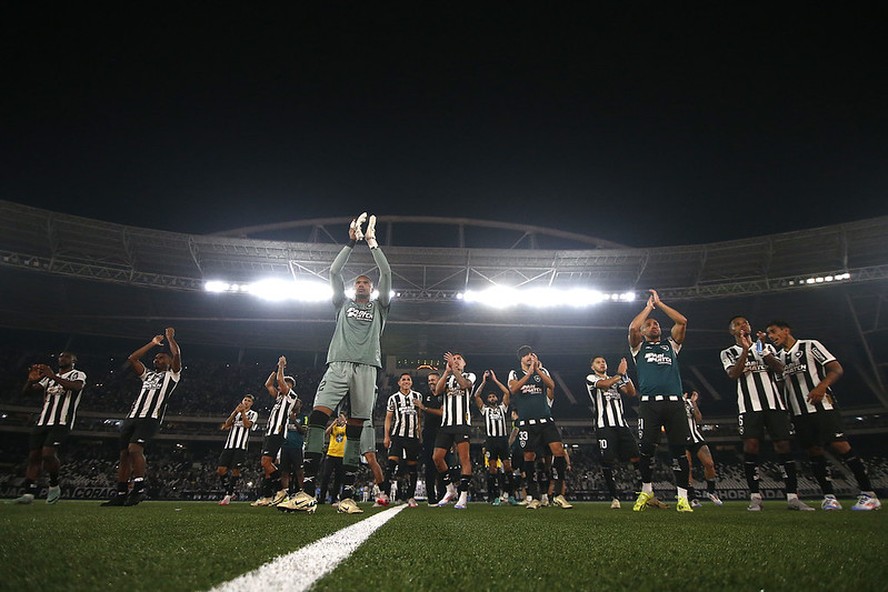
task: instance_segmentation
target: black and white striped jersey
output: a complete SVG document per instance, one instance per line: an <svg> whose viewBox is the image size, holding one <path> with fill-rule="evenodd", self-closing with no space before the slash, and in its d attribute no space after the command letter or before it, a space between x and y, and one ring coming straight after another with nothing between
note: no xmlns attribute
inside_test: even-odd
<svg viewBox="0 0 888 592"><path fill-rule="evenodd" d="M825 365L837 359L817 340L797 340L789 350L783 349L778 353L778 357L784 364L783 376L784 380L784 391L792 414L796 416L834 409L834 400L831 390L827 388L827 394L820 402L813 404L807 401L807 394L816 387L826 375Z"/></svg>
<svg viewBox="0 0 888 592"><path fill-rule="evenodd" d="M509 433L507 426L507 408L502 402L494 406L484 405L481 409L481 413L485 420L486 434L488 438L501 437L507 437Z"/></svg>
<svg viewBox="0 0 888 592"><path fill-rule="evenodd" d="M246 412L246 418L253 424L248 428L244 426L244 413L238 412L231 427L223 449L237 449L248 450L249 433L258 429L258 413L251 409Z"/></svg>
<svg viewBox="0 0 888 592"><path fill-rule="evenodd" d="M743 375L737 379L737 395L738 409L740 414L748 412L770 410L778 410L785 411L786 407L774 374L763 358L769 353L776 356L777 352L771 344L764 344L762 354L757 353L754 347L749 349ZM734 366L742 354L742 348L736 344L721 351L720 358L726 373Z"/></svg>
<svg viewBox="0 0 888 592"><path fill-rule="evenodd" d="M599 388L598 383L611 377L590 373L586 378L586 387L592 403L595 416L595 424L596 428L613 427L628 427L624 417L624 409L619 388L629 383L629 379L625 376L607 389Z"/></svg>
<svg viewBox="0 0 888 592"><path fill-rule="evenodd" d="M419 438L419 409L418 405L422 396L419 392L411 390L407 395L399 391L391 395L388 400L386 409L393 414L392 419L390 436L394 437L411 438Z"/></svg>
<svg viewBox="0 0 888 592"><path fill-rule="evenodd" d="M685 406L689 430L691 437L690 441L692 444L705 443L705 439L694 416L693 405L690 400L683 398L683 401Z"/></svg>
<svg viewBox="0 0 888 592"><path fill-rule="evenodd" d="M181 372L175 372L171 370L161 372L145 369L144 373L139 377L143 384L140 393L135 401L127 418L149 418L162 421L170 397L181 379Z"/></svg>
<svg viewBox="0 0 888 592"><path fill-rule="evenodd" d="M294 404L298 397L294 390L290 389L286 395L279 391L276 399L275 404L270 413L265 435L267 436L278 435L285 437L288 433L287 428L290 408Z"/></svg>
<svg viewBox="0 0 888 592"><path fill-rule="evenodd" d="M463 372L462 375L471 383L468 389L461 388L455 377L451 375L447 378L443 395L443 404L442 406L443 414L441 422L441 426L470 426L471 422L470 407L472 403L471 393L476 377L473 372Z"/></svg>
<svg viewBox="0 0 888 592"><path fill-rule="evenodd" d="M52 379L45 377L38 382L44 388L44 400L42 409L36 423L37 426L66 426L72 430L76 417L76 411L80 401L82 390L67 389ZM85 388L86 380L86 373L73 369L58 375L59 378L70 381L82 381Z"/></svg>

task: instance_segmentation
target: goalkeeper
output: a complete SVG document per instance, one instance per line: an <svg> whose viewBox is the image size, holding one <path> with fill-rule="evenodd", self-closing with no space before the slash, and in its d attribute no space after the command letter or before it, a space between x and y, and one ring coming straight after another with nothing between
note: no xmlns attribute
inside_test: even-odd
<svg viewBox="0 0 888 592"><path fill-rule="evenodd" d="M354 500L354 487L360 460L360 442L364 421L370 419L375 401L378 369L382 368L380 340L390 308L391 268L375 237L376 216L370 216L368 221L366 211L350 223L349 230L349 242L336 257L330 269L330 280L333 291L333 303L336 310L336 325L328 351L327 368L317 390L314 407L309 417L304 456L304 490L280 505L278 509L314 512L318 501L311 494L315 492L315 481L323 453L325 428L334 410L348 394L350 414L346 427L346 445L343 460L343 489L338 509L339 513L363 513ZM370 277L361 274L354 280L354 298L346 296L342 272L357 242L365 240L379 271L378 299L370 300L374 287ZM368 223L366 232L362 232L362 224Z"/></svg>

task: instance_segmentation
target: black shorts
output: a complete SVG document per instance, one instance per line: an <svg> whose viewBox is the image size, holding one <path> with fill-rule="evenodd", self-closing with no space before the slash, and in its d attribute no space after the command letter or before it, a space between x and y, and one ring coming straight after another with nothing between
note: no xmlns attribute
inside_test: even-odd
<svg viewBox="0 0 888 592"><path fill-rule="evenodd" d="M160 421L152 418L128 418L121 423L119 445L120 450L126 449L132 443L144 446L153 439L159 429Z"/></svg>
<svg viewBox="0 0 888 592"><path fill-rule="evenodd" d="M528 420L528 421L518 422L518 440L524 452L533 452L539 455L549 453L548 445L553 442L560 442L563 440L553 420L548 420L541 424L538 420ZM529 421L536 421L531 425Z"/></svg>
<svg viewBox="0 0 888 592"><path fill-rule="evenodd" d="M640 457L638 445L629 427L605 427L601 428L597 428L596 434L598 442L600 455L604 464L612 465L617 462L627 462L631 459L636 459Z"/></svg>
<svg viewBox="0 0 888 592"><path fill-rule="evenodd" d="M267 435L263 442L261 455L276 458L285 440L284 436L280 435Z"/></svg>
<svg viewBox="0 0 888 592"><path fill-rule="evenodd" d="M229 448L223 450L219 457L218 466L222 467L237 468L241 467L246 457L246 451L239 448Z"/></svg>
<svg viewBox="0 0 888 592"><path fill-rule="evenodd" d="M470 443L470 426L442 426L438 431L435 441L435 448L442 448L449 450L454 444L458 444L463 442Z"/></svg>
<svg viewBox="0 0 888 592"><path fill-rule="evenodd" d="M690 445L691 441L685 405L681 400L670 400L654 401L641 401L638 408L638 423L639 441L642 446L652 444L656 446L660 439L661 427L665 428L669 445L685 447Z"/></svg>
<svg viewBox="0 0 888 592"><path fill-rule="evenodd" d="M797 438L800 446L807 449L813 446L826 446L832 443L847 441L844 431L842 419L838 411L834 409L794 416L793 421Z"/></svg>
<svg viewBox="0 0 888 592"><path fill-rule="evenodd" d="M404 459L410 461L418 461L421 450L421 444L418 438L395 436L391 438L391 444L388 450L388 458L395 457L399 459Z"/></svg>
<svg viewBox="0 0 888 592"><path fill-rule="evenodd" d="M280 468L283 473L292 473L301 469L303 462L303 449L300 447L281 447L280 452Z"/></svg>
<svg viewBox="0 0 888 592"><path fill-rule="evenodd" d="M497 461L501 461L505 462L510 460L508 437L489 437L486 441L485 445L487 458L490 465L495 465Z"/></svg>
<svg viewBox="0 0 888 592"><path fill-rule="evenodd" d="M67 438L70 434L70 429L66 426L55 425L51 426L35 426L32 430L29 437L29 450L35 450L47 447L58 448Z"/></svg>
<svg viewBox="0 0 888 592"><path fill-rule="evenodd" d="M793 430L791 420L788 412L779 410L765 410L746 412L738 416L738 432L742 439L755 439L760 441L764 439L766 429L772 441L786 441L791 438Z"/></svg>

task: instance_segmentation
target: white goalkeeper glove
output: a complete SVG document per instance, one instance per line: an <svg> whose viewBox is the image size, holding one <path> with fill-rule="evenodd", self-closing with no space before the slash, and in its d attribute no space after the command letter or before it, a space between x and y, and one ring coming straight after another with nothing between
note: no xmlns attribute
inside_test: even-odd
<svg viewBox="0 0 888 592"><path fill-rule="evenodd" d="M364 234L361 227L367 218L367 213L363 212L358 218L353 220L350 224L350 230L354 230L355 240L364 240Z"/></svg>
<svg viewBox="0 0 888 592"><path fill-rule="evenodd" d="M364 232L364 238L368 244L369 248L373 249L378 248L378 243L375 234L376 216L372 214L369 218L367 229L365 234Z"/></svg>

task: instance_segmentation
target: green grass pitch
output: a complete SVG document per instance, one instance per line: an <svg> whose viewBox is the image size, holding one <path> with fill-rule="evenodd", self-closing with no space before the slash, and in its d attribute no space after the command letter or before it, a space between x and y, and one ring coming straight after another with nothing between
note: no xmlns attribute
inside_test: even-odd
<svg viewBox="0 0 888 592"><path fill-rule="evenodd" d="M743 503L728 503L720 509L709 504L691 514L680 514L671 509L633 513L629 502L618 512L601 503L580 503L572 510L549 508L539 510L471 504L466 511L422 507L400 511L345 562L315 585L315 590L430 590L708 590L888 590L888 512L851 512L849 500L843 512L790 512L775 500L761 513L748 513ZM30 506L0 505L0 556L3 562L0 590L70 591L206 590L366 517L377 509L358 516L339 515L327 505L313 515L287 514L238 502L228 507L198 502L146 502L135 508L100 508L97 502L64 501L51 507L40 501Z"/></svg>

